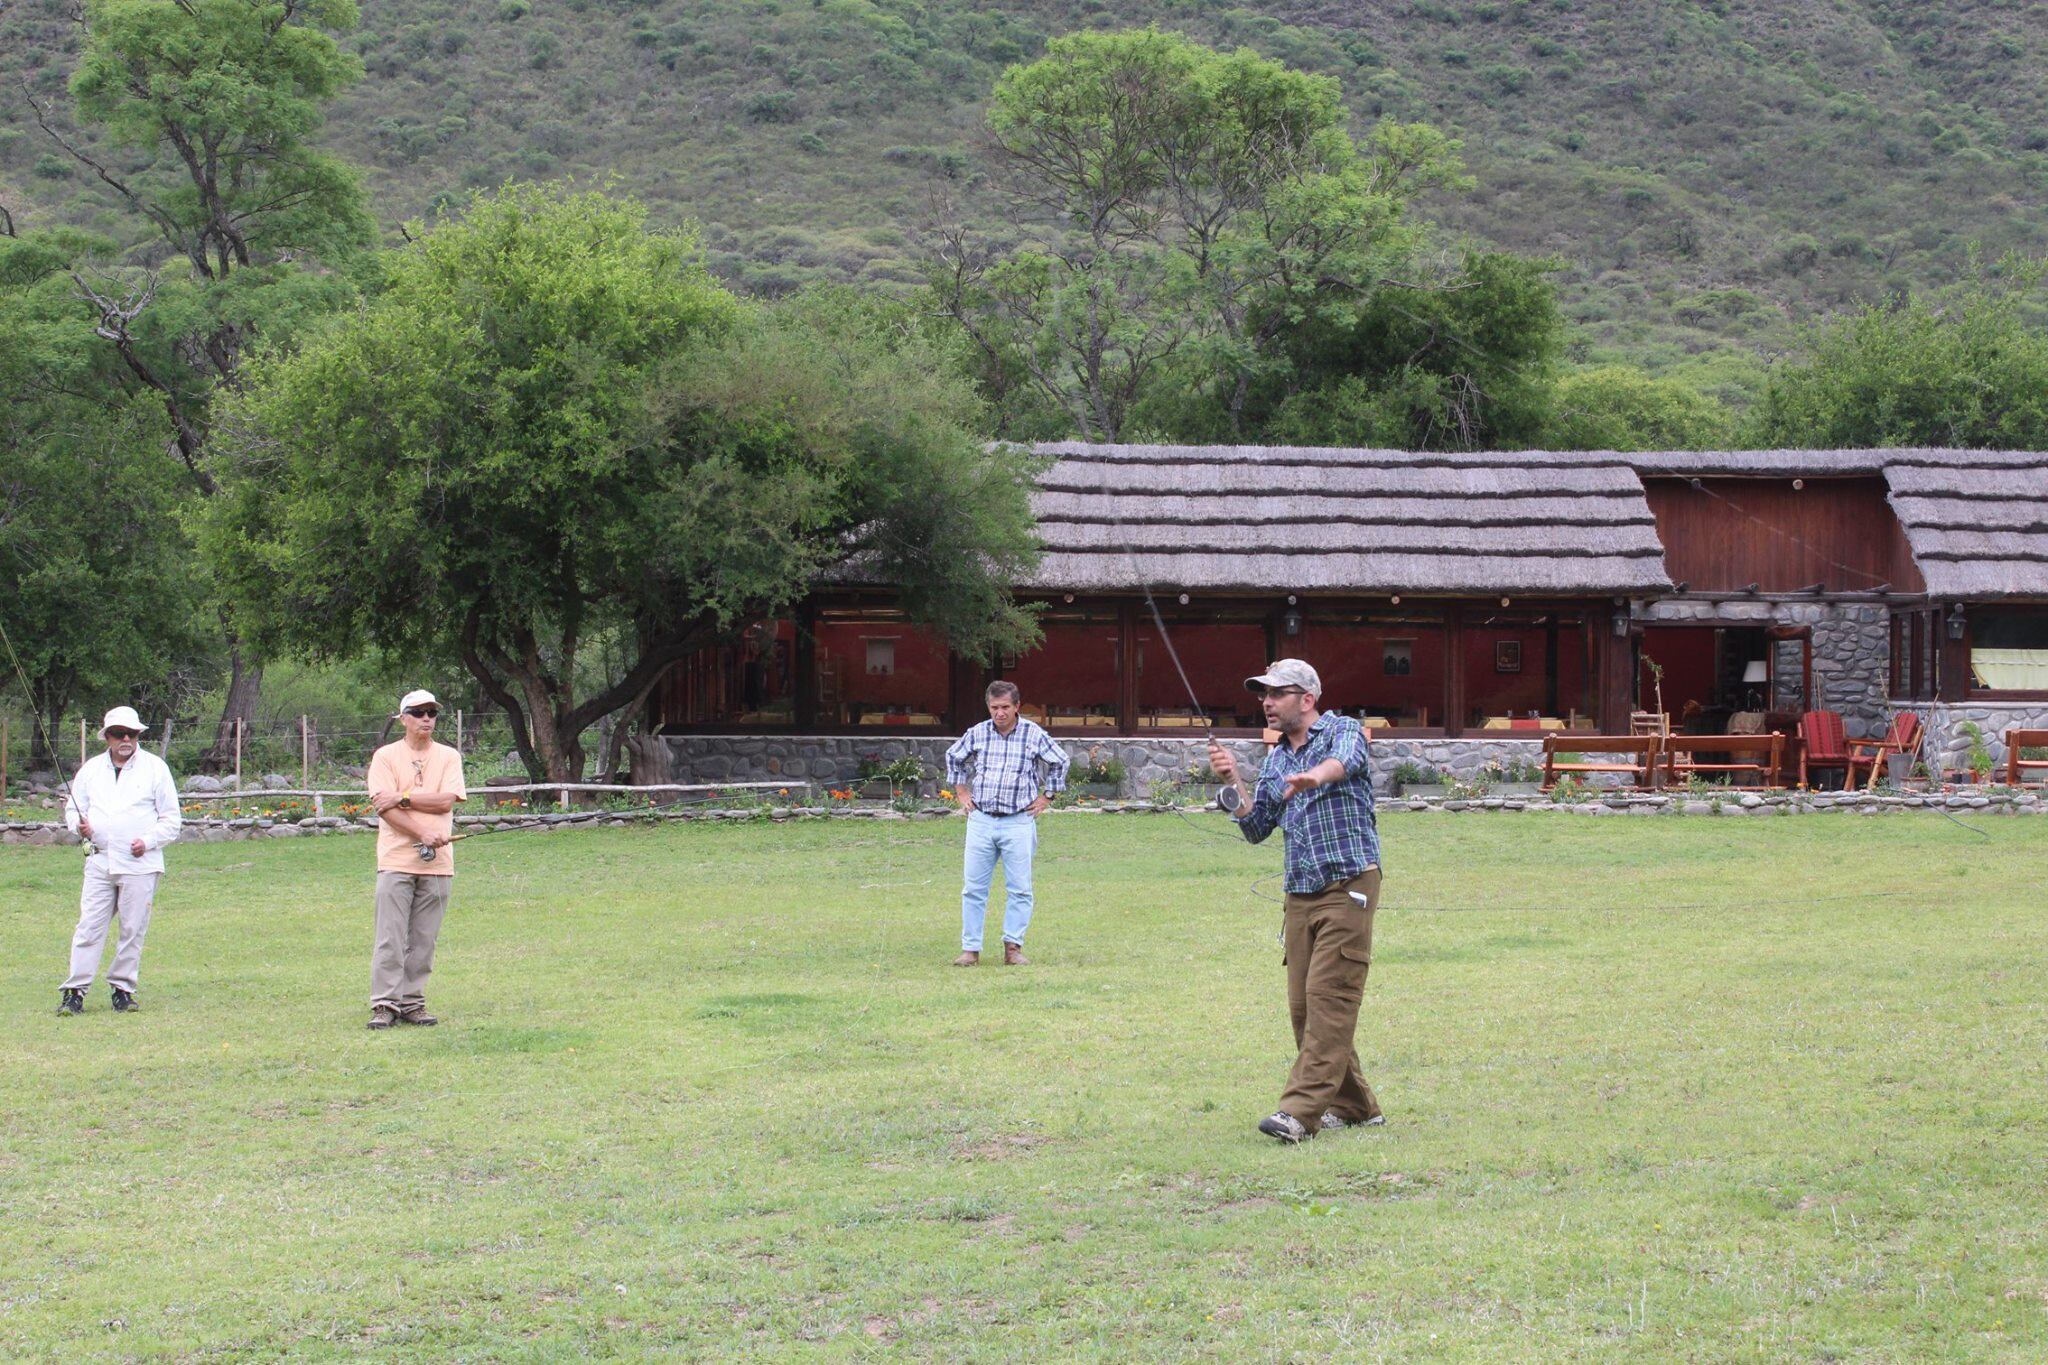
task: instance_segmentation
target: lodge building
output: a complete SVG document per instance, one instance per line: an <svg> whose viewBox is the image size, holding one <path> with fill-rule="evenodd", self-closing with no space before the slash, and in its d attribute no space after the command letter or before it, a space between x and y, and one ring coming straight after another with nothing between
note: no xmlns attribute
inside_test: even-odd
<svg viewBox="0 0 2048 1365"><path fill-rule="evenodd" d="M1535 745L1545 731L1627 734L1632 712L1657 711L1694 734L1760 726L1792 732L1806 709L1840 711L1853 734L1876 734L1894 709L1914 708L1930 721L1930 767L1963 745L1966 720L1995 743L2009 726L2048 726L2048 454L1930 449L1730 452L1409 452L1359 449L1058 444L1037 447L1049 461L1033 501L1046 554L1018 595L1041 606L1042 644L1017 658L965 660L905 619L888 591L851 584L814 593L790 619L767 621L674 667L650 699L651 716L688 768L716 779L776 773L838 781L858 754L928 750L982 716L982 686L997 675L1019 683L1027 712L1063 739L1174 769L1207 731L1255 738L1260 716L1241 680L1272 657L1304 656L1323 673L1326 705L1363 720L1384 758L1411 755L1454 771Z"/></svg>

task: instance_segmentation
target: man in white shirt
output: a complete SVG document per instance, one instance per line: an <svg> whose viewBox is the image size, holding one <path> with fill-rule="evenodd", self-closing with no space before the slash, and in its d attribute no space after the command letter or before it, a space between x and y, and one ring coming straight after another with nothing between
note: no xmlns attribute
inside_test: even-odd
<svg viewBox="0 0 2048 1365"><path fill-rule="evenodd" d="M106 713L101 728L105 751L83 764L72 782L65 806L66 825L88 845L79 918L72 944L69 974L61 990L59 1015L82 1014L85 991L93 982L111 921L117 916L120 925L113 961L107 973L115 1011L136 1011L140 960L157 884L165 868L161 849L178 839L182 823L176 786L164 760L139 747L144 727L133 707L119 706Z"/></svg>

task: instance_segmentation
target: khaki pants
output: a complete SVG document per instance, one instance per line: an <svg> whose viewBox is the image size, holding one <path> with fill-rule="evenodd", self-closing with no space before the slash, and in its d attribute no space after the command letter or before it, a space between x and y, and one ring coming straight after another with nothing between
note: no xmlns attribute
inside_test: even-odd
<svg viewBox="0 0 2048 1365"><path fill-rule="evenodd" d="M1313 1132L1320 1129L1323 1112L1332 1111L1352 1124L1377 1116L1381 1108L1362 1075L1354 1045L1355 1026L1371 957L1373 920L1380 889L1381 871L1372 867L1355 878L1312 894L1288 894L1285 899L1284 938L1290 1013L1299 1051L1279 1106ZM1350 898L1351 890L1367 896L1363 908Z"/></svg>
<svg viewBox="0 0 2048 1365"><path fill-rule="evenodd" d="M371 1008L386 1008L404 1015L424 1008L424 985L431 972L436 942L449 901L452 875L431 876L379 871L376 884L375 936L371 977Z"/></svg>
<svg viewBox="0 0 2048 1365"><path fill-rule="evenodd" d="M114 956L106 976L111 987L136 993L141 955L160 873L113 874L108 871L106 856L96 854L86 859L78 922L72 943L69 974L62 988L82 990L92 985L111 920L118 914L119 929Z"/></svg>

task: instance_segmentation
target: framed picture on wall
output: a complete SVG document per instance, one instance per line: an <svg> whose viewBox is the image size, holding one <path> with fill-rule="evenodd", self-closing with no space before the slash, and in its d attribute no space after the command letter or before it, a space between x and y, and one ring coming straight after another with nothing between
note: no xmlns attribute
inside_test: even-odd
<svg viewBox="0 0 2048 1365"><path fill-rule="evenodd" d="M1383 673L1387 676L1407 676L1413 673L1413 641L1391 639L1383 642Z"/></svg>
<svg viewBox="0 0 2048 1365"><path fill-rule="evenodd" d="M1506 674L1518 673L1522 671L1522 661L1521 642L1517 640L1497 640L1495 647L1495 673Z"/></svg>

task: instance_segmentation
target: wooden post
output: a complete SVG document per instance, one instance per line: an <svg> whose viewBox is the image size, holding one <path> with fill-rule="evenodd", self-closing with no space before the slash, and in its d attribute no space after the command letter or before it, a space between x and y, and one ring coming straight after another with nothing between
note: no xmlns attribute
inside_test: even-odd
<svg viewBox="0 0 2048 1365"><path fill-rule="evenodd" d="M9 744L9 718L0 714L0 800L4 800L8 788Z"/></svg>
<svg viewBox="0 0 2048 1365"><path fill-rule="evenodd" d="M234 784L234 793L240 795L242 788L242 755L244 722L238 718L235 723Z"/></svg>
<svg viewBox="0 0 2048 1365"><path fill-rule="evenodd" d="M311 788L310 775L310 731L308 717L302 713L301 720L302 758L302 790Z"/></svg>
<svg viewBox="0 0 2048 1365"><path fill-rule="evenodd" d="M457 709L455 713L455 749L459 755L463 750L464 719L462 710Z"/></svg>
<svg viewBox="0 0 2048 1365"><path fill-rule="evenodd" d="M79 745L80 765L82 766L87 759L87 720L82 714L79 720Z"/></svg>

